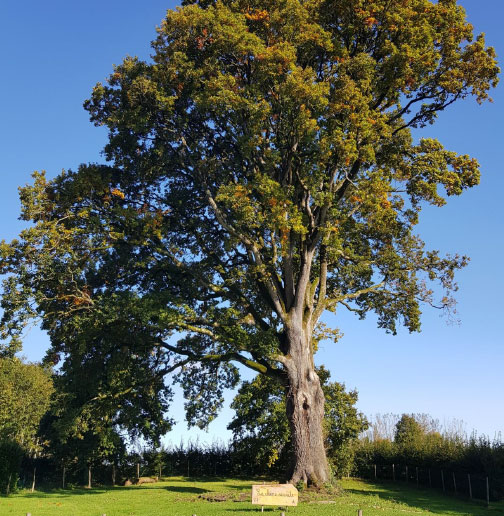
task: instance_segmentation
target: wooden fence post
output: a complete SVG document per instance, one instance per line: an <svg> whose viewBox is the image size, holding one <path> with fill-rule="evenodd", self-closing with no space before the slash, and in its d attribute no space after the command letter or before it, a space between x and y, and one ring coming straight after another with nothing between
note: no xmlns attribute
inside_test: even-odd
<svg viewBox="0 0 504 516"><path fill-rule="evenodd" d="M469 496L472 501L472 491L471 478L469 472L467 475L468 479L469 495Z"/></svg>
<svg viewBox="0 0 504 516"><path fill-rule="evenodd" d="M363 516L363 512L360 508L358 511L358 516Z"/></svg>
<svg viewBox="0 0 504 516"><path fill-rule="evenodd" d="M441 474L442 486L443 492L445 492L445 485L444 478L444 474L443 470L441 470Z"/></svg>

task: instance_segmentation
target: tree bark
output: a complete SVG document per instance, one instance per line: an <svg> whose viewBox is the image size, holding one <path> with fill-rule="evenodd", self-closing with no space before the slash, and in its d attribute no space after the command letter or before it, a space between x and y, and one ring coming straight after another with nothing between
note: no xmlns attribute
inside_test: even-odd
<svg viewBox="0 0 504 516"><path fill-rule="evenodd" d="M301 481L306 484L313 485L320 485L329 481L330 476L323 437L324 397L319 378L315 370L311 345L311 332L303 331L301 324L287 330L287 339L289 344L290 358L286 366L289 382L286 407L287 415L290 424L293 449L293 461L290 478L290 482L295 484Z"/></svg>
<svg viewBox="0 0 504 516"><path fill-rule="evenodd" d="M91 466L88 466L88 488L91 489L92 485L92 473Z"/></svg>
<svg viewBox="0 0 504 516"><path fill-rule="evenodd" d="M32 481L31 492L33 493L35 489L36 479L36 466L34 466L33 471L33 476Z"/></svg>

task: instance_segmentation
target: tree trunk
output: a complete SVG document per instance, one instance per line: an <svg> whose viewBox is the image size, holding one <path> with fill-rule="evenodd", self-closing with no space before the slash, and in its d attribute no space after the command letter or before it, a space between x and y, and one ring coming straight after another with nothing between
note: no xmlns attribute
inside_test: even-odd
<svg viewBox="0 0 504 516"><path fill-rule="evenodd" d="M295 484L301 481L306 484L320 485L329 481L329 469L325 449L323 431L324 405L324 397L319 378L314 367L311 345L311 334L302 330L300 325L296 328L292 328L287 331L290 359L286 365L289 382L286 409L291 431L291 436L293 448L293 463L289 482Z"/></svg>
<svg viewBox="0 0 504 516"><path fill-rule="evenodd" d="M31 488L31 492L33 493L35 489L36 479L36 466L34 466L33 471L32 484Z"/></svg>
<svg viewBox="0 0 504 516"><path fill-rule="evenodd" d="M112 483L114 487L116 484L116 467L114 462L112 465Z"/></svg>
<svg viewBox="0 0 504 516"><path fill-rule="evenodd" d="M62 476L62 489L65 489L65 483L66 471L66 467L67 466L63 465Z"/></svg>
<svg viewBox="0 0 504 516"><path fill-rule="evenodd" d="M91 489L92 485L92 473L91 466L88 466L88 488Z"/></svg>

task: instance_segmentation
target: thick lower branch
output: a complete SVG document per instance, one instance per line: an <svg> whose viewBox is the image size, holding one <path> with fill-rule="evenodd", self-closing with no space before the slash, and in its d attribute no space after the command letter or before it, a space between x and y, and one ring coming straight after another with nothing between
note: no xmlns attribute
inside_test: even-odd
<svg viewBox="0 0 504 516"><path fill-rule="evenodd" d="M188 357L177 364L184 365L190 362L227 362L234 361L240 363L258 373L266 375L281 381L285 383L285 372L281 369L275 368L270 364L263 360L259 361L249 359L237 352L233 351L222 353L208 353L199 355L194 353L190 350L185 349L181 349L176 346L171 345L159 339L158 345L174 353ZM280 355L272 357L276 360L282 363L286 363L286 358ZM166 373L174 371L173 366L166 369Z"/></svg>

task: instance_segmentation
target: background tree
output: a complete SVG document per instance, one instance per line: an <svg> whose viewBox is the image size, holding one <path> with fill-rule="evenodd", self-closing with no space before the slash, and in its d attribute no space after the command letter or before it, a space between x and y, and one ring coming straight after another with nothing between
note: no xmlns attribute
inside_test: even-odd
<svg viewBox="0 0 504 516"><path fill-rule="evenodd" d="M236 463L241 464L244 469L243 474L249 474L253 471L263 474L271 474L275 475L288 469L289 455L291 449L289 425L285 409L286 395L284 386L264 375L259 375L249 382L243 382L231 405L235 411L235 415L227 428L233 432L233 449L237 456Z"/></svg>
<svg viewBox="0 0 504 516"><path fill-rule="evenodd" d="M419 442L425 434L424 430L420 424L413 415L403 414L396 425L394 440L397 444L401 445L410 446L417 442Z"/></svg>
<svg viewBox="0 0 504 516"><path fill-rule="evenodd" d="M69 359L53 378L56 389L55 401L46 425L51 447L56 460L63 466L77 462L84 471L88 488L92 487L92 469L107 462L114 467L125 454L126 446L120 432L121 420L131 410L130 430L133 437L139 435L145 427L149 427L149 421L142 421L142 417L147 411L142 411L142 402L136 403L136 395L132 396L131 403L122 410L117 405L116 398L110 396L105 401L96 404L100 397L100 385L106 382L109 374L107 363L100 362L103 353L108 353L105 346L89 361L84 361L84 368L81 358L77 352L73 358L78 364L72 367L71 374L67 374L67 367L73 362ZM168 422L163 420L162 414L158 414L160 424L166 430ZM127 392L133 391L136 383L132 378ZM164 408L161 394L157 401L160 409ZM124 375L132 370L126 366L121 371ZM141 371L136 371L138 381L141 382ZM142 396L145 392L139 388L138 397ZM111 376L110 385L115 380ZM144 398L143 403L149 403ZM153 416L153 410L148 415Z"/></svg>
<svg viewBox="0 0 504 516"><path fill-rule="evenodd" d="M39 428L42 417L49 411L51 396L54 390L50 371L37 364L24 363L16 357L0 358L0 489L7 493L16 487L21 463L23 456L36 457L42 450L43 441L39 434ZM33 486L35 481L35 466L33 472Z"/></svg>
<svg viewBox="0 0 504 516"><path fill-rule="evenodd" d="M109 128L109 141L104 152L110 166L88 165L47 182L42 174L21 191L24 219L35 222L16 242L2 245L3 271L13 273L4 283L4 334L16 336L29 317L40 316L51 338L53 359L64 358L68 379L99 355L110 376L97 386L92 408L114 403L125 426L137 432L139 420L128 411L132 400L147 413L141 432L148 436L159 433L165 390L162 377L170 375L184 387L187 422L206 426L222 404L222 390L238 383L237 362L282 383L287 393L286 407L294 453L291 481L323 482L329 478L323 435L324 396L314 362L316 328L324 311L346 308L362 316L374 310L380 327L394 333L398 321L414 332L420 328L421 303L437 304L429 282L441 283L439 307L450 308L455 271L467 263L466 257L444 257L427 249L414 231L423 204L444 205L446 196L457 195L479 182L479 168L475 159L446 150L435 139L413 140L410 129L427 126L451 103L470 95L485 101L498 73L493 49L485 47L483 35L473 39L472 27L454 0L372 0L206 1L169 11L158 32L151 63L127 57L104 84L97 84L86 106L94 123ZM135 376L123 373L120 357L126 357Z"/></svg>
<svg viewBox="0 0 504 516"><path fill-rule="evenodd" d="M227 429L233 430L233 448L238 457L237 462L241 462L252 468L250 472L257 472L280 475L289 469L289 463L292 459L292 444L289 424L286 414L286 393L283 385L263 375L259 375L249 382L243 383L230 406L237 412ZM327 453L333 464L335 474L339 476L351 469L352 453L349 444L369 427L364 415L355 408L358 397L356 390L347 392L343 384L329 381L330 375L326 368L317 368L325 398L324 434Z"/></svg>
<svg viewBox="0 0 504 516"><path fill-rule="evenodd" d="M426 439L426 431L413 415L403 414L397 423L395 432L394 441L401 451L402 456L404 457L405 461L410 463L414 461L418 462L424 448Z"/></svg>

